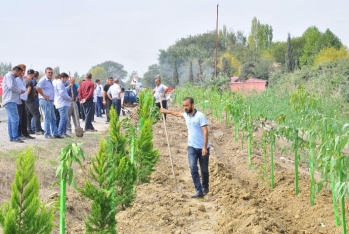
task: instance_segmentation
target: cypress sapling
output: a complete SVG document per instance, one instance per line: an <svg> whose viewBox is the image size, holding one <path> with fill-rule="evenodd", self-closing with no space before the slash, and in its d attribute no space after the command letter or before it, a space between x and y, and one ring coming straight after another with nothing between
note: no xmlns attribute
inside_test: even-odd
<svg viewBox="0 0 349 234"><path fill-rule="evenodd" d="M153 172L156 164L159 159L159 151L154 149L152 141L153 137L151 119L146 119L143 126L140 131L138 136L135 141L135 161L138 171L138 183L140 184L149 182L151 173Z"/></svg>
<svg viewBox="0 0 349 234"><path fill-rule="evenodd" d="M115 168L111 165L110 160L111 155L108 153L106 140L102 139L100 142L100 146L99 151L95 158L91 160L91 164L90 173L92 181L87 179L83 189L78 189L79 192L86 197L92 200L91 210L91 214L87 218L85 222L86 229L86 233L101 233L116 234L116 223L115 215L116 215L114 202L113 189L115 185Z"/></svg>
<svg viewBox="0 0 349 234"><path fill-rule="evenodd" d="M12 188L11 201L6 201L0 208L0 224L3 228L3 234L10 234L21 233L30 234L46 234L51 232L53 228L53 220L54 218L53 209L44 204L41 204L39 197L39 185L34 168L35 158L30 147L26 151L20 154L16 162L16 172L14 181L12 184Z"/></svg>

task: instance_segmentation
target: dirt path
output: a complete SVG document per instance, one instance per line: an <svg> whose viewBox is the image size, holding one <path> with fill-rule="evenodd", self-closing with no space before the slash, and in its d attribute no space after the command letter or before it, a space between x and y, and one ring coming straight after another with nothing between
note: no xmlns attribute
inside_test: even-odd
<svg viewBox="0 0 349 234"><path fill-rule="evenodd" d="M195 191L190 174L187 156L187 131L184 120L168 116L167 125L176 172L179 183L182 189L181 193L173 191L174 184L162 121L153 126L154 134L154 146L160 150L161 157L150 183L136 187L137 197L132 207L118 213L116 217L118 222L118 233L168 233L185 234L231 233L341 233L341 228L334 225L332 198L328 191L324 191L316 197L316 205L311 208L309 194L309 180L307 175L302 175L300 179L300 186L301 192L298 196L294 195L293 171L291 166L277 160L275 181L276 185L274 190L270 189L267 175L262 178L259 168L263 160L261 154L257 148L253 148L253 168L247 167L247 149L241 149L241 143L233 141L233 129L228 129L222 124L210 119L209 129L211 142L210 171L210 193L202 199L191 199L190 197ZM34 148L38 154L37 167L38 177L41 185L40 196L46 201L51 201L57 198L59 188L49 189L50 185L57 180L54 175L58 164L56 160L58 156L59 148L68 143L64 140L60 140L54 143L49 141L42 142ZM85 233L84 222L91 203L68 186L67 205L67 233ZM9 197L11 183L13 178L15 157L10 155L18 153L21 149L17 149L13 146L6 149L0 149L0 204ZM98 150L99 139L105 135L103 129L96 134L86 134L83 139L73 139L86 143L82 146L87 153L87 159L82 170L76 167L77 184L82 184L84 174L89 166L89 157ZM99 126L106 130L104 121L97 119ZM280 158L280 154L276 151L275 159ZM58 233L57 227L54 233Z"/></svg>
<svg viewBox="0 0 349 234"><path fill-rule="evenodd" d="M183 193L173 192L174 185L162 122L154 125L154 145L160 148L161 158L153 175L151 183L137 187L137 198L133 207L117 214L118 226L119 233L217 233L337 233L341 233L341 227L335 227L334 222L331 195L327 190L316 196L316 205L311 208L309 194L309 180L307 175L301 175L300 184L301 192L298 196L294 195L293 171L291 166L280 161L277 161L275 182L276 186L274 190L270 189L268 177L262 178L258 168L262 163L261 153L255 148L253 152L253 162L256 169L247 167L247 149L242 150L240 142L233 142L233 131L211 119L209 129L211 141L210 172L210 193L203 199L191 199L190 197L195 191L192 181L187 160L187 131L184 120L169 116L167 124L176 171ZM276 159L280 158L280 154L276 152Z"/></svg>

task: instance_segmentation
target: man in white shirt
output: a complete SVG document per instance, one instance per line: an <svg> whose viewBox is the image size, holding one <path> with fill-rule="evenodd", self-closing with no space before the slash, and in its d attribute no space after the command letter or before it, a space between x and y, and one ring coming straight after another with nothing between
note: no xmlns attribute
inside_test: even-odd
<svg viewBox="0 0 349 234"><path fill-rule="evenodd" d="M156 105L159 109L161 108L160 101L163 103L162 104L163 108L166 108L167 106L166 94L168 91L168 87L162 84L161 83L160 77L158 76L155 80L155 85L156 85L154 89L153 88L153 93L156 101ZM166 114L164 114L165 118L166 120ZM161 100L160 100L160 96L161 96Z"/></svg>
<svg viewBox="0 0 349 234"><path fill-rule="evenodd" d="M118 116L120 116L121 106L121 99L118 98L118 94L121 92L121 88L119 84L119 79L117 78L114 79L114 84L110 87L107 93L109 99L111 100L116 111Z"/></svg>
<svg viewBox="0 0 349 234"><path fill-rule="evenodd" d="M96 103L96 107L95 109L97 118L98 117L102 117L103 101L102 93L103 91L103 85L100 84L100 80L98 78L96 81L97 88L96 86L96 92L97 98Z"/></svg>
<svg viewBox="0 0 349 234"><path fill-rule="evenodd" d="M68 113L68 109L71 105L72 98L69 96L67 90L69 90L70 86L65 87L65 84L68 78L68 74L64 73L59 74L60 79L56 79L53 83L54 91L54 101L55 107L58 111L59 113L59 117L58 134L62 137L70 137L66 132L67 127Z"/></svg>
<svg viewBox="0 0 349 234"><path fill-rule="evenodd" d="M18 134L20 137L24 137L28 139L35 139L35 137L30 136L27 129L27 114L25 106L25 102L27 101L28 97L28 93L26 88L26 84L23 77L26 71L26 65L22 64L17 65L23 69L21 70L23 70L15 80L15 81L17 85L21 90L25 90L25 92L20 95L20 103L17 104L18 111L19 117L19 121Z"/></svg>

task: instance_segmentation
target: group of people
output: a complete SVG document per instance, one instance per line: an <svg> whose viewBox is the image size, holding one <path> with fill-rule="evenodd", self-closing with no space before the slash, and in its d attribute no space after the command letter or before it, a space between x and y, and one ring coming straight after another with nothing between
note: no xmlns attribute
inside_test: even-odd
<svg viewBox="0 0 349 234"><path fill-rule="evenodd" d="M95 84L92 81L92 73L87 73L85 79L80 84L75 82L75 78L70 76L66 73L56 74L53 79L53 70L50 66L45 69L45 75L39 79L39 72L29 69L25 79L26 67L24 64L19 64L5 75L3 81L3 90L2 103L6 110L8 117L8 134L11 142L23 143L25 139L35 139L31 134L44 135L45 138L49 139L70 137L67 131L71 133L71 119L76 129L79 125L79 119L85 120L85 131L92 132L96 131L92 123L94 120L94 113L98 117L102 117L105 108L107 116L107 122L109 122L109 109L113 103L118 115L123 104L124 94L124 89L120 87L118 77L113 81L112 77L108 79L107 84L103 87L98 79ZM43 117L44 127L42 130L41 123Z"/></svg>
<svg viewBox="0 0 349 234"><path fill-rule="evenodd" d="M3 83L3 92L2 101L8 116L8 132L11 142L23 143L23 138L34 139L30 134L44 135L47 139L70 137L67 133L67 129L71 130L70 120L73 118L74 126L79 126L78 118L85 118L85 131L95 132L96 131L92 123L95 112L97 117L102 117L104 106L107 117L107 124L110 120L109 111L113 105L119 117L124 99L124 89L119 84L119 79L111 77L107 79L107 83L102 87L99 80L93 83L91 73L87 73L84 81L78 84L72 76L70 79L67 73L56 74L54 79L52 78L53 74L53 69L48 66L45 70L45 75L38 81L39 73L30 68L27 72L27 78L24 78L26 67L23 63L14 68L4 76ZM156 104L164 115L168 114L185 119L188 130L188 158L192 177L196 192L191 198L197 198L205 196L209 191L209 172L208 168L210 149L208 138L207 120L204 114L194 109L194 101L190 96L183 100L184 113L168 110L166 95L168 91L168 87L162 84L158 76L155 80L155 87L153 91ZM42 117L38 107L41 107L44 120L44 129L41 128L40 118ZM201 175L201 180L197 164L198 160L200 165ZM78 111L78 109L82 110L80 117Z"/></svg>

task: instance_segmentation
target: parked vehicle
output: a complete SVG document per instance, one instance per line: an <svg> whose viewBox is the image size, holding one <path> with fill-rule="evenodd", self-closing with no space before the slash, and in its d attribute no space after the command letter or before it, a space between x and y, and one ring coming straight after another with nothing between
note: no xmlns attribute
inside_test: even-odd
<svg viewBox="0 0 349 234"><path fill-rule="evenodd" d="M132 90L125 90L124 97L124 104L127 106L133 106L138 104L139 100L139 99L136 95Z"/></svg>

